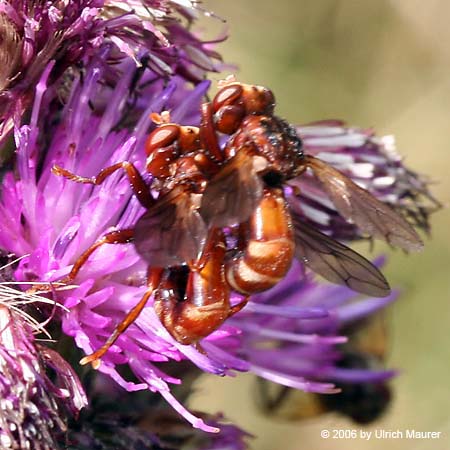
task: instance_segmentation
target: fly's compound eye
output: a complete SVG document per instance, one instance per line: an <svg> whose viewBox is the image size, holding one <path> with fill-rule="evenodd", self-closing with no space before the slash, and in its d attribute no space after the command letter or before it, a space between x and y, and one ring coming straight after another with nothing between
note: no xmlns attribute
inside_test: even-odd
<svg viewBox="0 0 450 450"><path fill-rule="evenodd" d="M236 102L240 98L243 91L243 87L240 83L236 83L224 87L217 93L212 102L213 110L215 112L225 105L230 105Z"/></svg>
<svg viewBox="0 0 450 450"><path fill-rule="evenodd" d="M215 115L215 121L217 130L222 133L230 135L234 133L239 127L245 114L245 108L240 105L225 105L218 110Z"/></svg>
<svg viewBox="0 0 450 450"><path fill-rule="evenodd" d="M147 156L153 153L155 150L166 147L174 143L178 138L180 134L180 126L173 124L163 124L155 130L148 136L145 147L146 154Z"/></svg>

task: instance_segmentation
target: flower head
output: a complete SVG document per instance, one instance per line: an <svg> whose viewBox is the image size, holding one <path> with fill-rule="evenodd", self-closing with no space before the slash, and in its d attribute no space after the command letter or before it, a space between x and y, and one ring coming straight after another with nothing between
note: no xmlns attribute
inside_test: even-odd
<svg viewBox="0 0 450 450"><path fill-rule="evenodd" d="M208 85L207 81L191 91L186 90L183 79L175 79L161 91L162 80L150 84L145 98L150 99L131 133L128 129L114 130L115 126L128 111L126 102L132 71L121 77L110 94L114 100L108 103L100 115L91 110L90 105L102 104L104 93L99 82L103 73L103 61L94 61L88 69L83 81L75 82L71 98L62 113L61 120L53 131L54 138L47 149L41 148L37 138L39 126L46 126L39 114L41 103L47 91L47 70L39 83L31 124L16 131L20 180L16 182L12 174L7 174L4 181L2 210L9 210L8 217L1 225L2 231L1 246L20 255L31 254L23 260L15 274L18 279L29 281L42 280L56 280L67 274L77 257L111 226L123 228L133 224L142 213L142 208L132 196L127 181L119 174L100 187L92 189L52 175L50 169L56 163L74 170L85 170L86 175L92 175L111 163L127 159L142 168L144 161L142 148L150 122L150 113L172 105L172 98L185 97L171 113L176 120L189 122L198 120L199 103ZM64 304L71 312L62 318L62 326L65 333L75 338L76 344L89 354L96 349L128 311L134 306L143 294L143 282L146 266L136 253L132 245L107 246L106 252L99 251L72 292L64 295ZM162 327L154 311L150 308L142 314L140 326L130 328L130 334L120 339L119 353L112 348L101 369L130 391L148 388L160 392L180 411L185 411L170 393L167 383L178 383L179 381L163 374L153 363L173 359L178 360L189 355L213 372L224 373L224 366L210 361L193 348L181 349ZM137 383L124 380L114 366L128 362L138 379ZM197 425L202 427L203 421L185 412L187 418ZM36 171L37 161L44 156L43 169L40 174ZM125 354L120 350L124 344ZM135 111L141 107L137 103Z"/></svg>
<svg viewBox="0 0 450 450"><path fill-rule="evenodd" d="M25 294L6 285L2 282L0 286L0 416L0 444L2 449L16 448L39 449L54 449L58 434L66 430L66 415L78 413L87 403L83 389L73 369L57 352L36 343L34 334L42 331L41 325L31 316L24 312L24 305L34 305L51 301L33 295ZM49 373L53 371L53 378Z"/></svg>
<svg viewBox="0 0 450 450"><path fill-rule="evenodd" d="M316 122L296 128L303 141L305 152L326 161L381 200L403 215L414 225L428 232L430 228L429 223L429 215L440 206L428 189L426 180L405 167L400 156L396 151L394 137L390 136L377 137L373 130L346 126L344 122L336 120ZM315 178L307 173L293 183L300 188L300 194L291 197L292 204L303 218L317 228L338 239L351 240L361 237L360 233L355 225L350 223L340 215Z"/></svg>
<svg viewBox="0 0 450 450"><path fill-rule="evenodd" d="M192 19L189 9L196 7L192 2L162 1L144 1L120 2L97 0L40 2L20 1L0 1L0 143L6 137L14 125L19 126L22 115L31 107L37 82L52 60L53 64L49 76L52 84L61 83L59 89L63 90L65 81L74 68L79 67L106 44L114 46L116 50L108 56L115 61L130 57L137 66L147 65L164 78L178 73L195 82L200 82L206 71L218 71L220 55L212 49L211 43L203 41L188 30L180 22L180 16Z"/></svg>
<svg viewBox="0 0 450 450"><path fill-rule="evenodd" d="M369 316L391 303L397 297L396 292L383 299L361 299L352 291L345 287L319 284L309 275L305 274L300 262L294 261L292 268L286 277L273 289L253 297L249 305L239 314L230 319L227 323L240 331L238 335L239 345L235 345L236 354L250 363L249 370L266 379L288 386L291 381L297 380L293 386L308 392L328 393L334 391L334 386L320 383L324 380L335 382L362 382L381 381L394 375L393 371L355 370L337 367L342 354L335 345L347 343L347 336L342 334L346 327ZM305 315L299 320L302 311Z"/></svg>

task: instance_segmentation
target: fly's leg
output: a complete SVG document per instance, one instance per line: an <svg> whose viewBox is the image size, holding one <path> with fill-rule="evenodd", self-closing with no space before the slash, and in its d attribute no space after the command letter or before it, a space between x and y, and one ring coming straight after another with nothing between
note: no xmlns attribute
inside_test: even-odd
<svg viewBox="0 0 450 450"><path fill-rule="evenodd" d="M233 315L237 313L245 307L249 300L250 296L245 296L243 300L239 303L231 307L229 313L228 312L228 317L232 317Z"/></svg>
<svg viewBox="0 0 450 450"><path fill-rule="evenodd" d="M124 229L122 230L113 231L108 233L98 240L81 255L77 260L73 266L69 274L62 281L67 283L71 283L74 280L84 264L86 263L90 255L98 248L105 244L124 244L132 242L134 239L134 229Z"/></svg>
<svg viewBox="0 0 450 450"><path fill-rule="evenodd" d="M138 318L154 291L159 285L163 269L158 268L154 269L149 269L147 277L147 290L141 299L130 311L126 316L116 327L113 332L102 347L93 353L81 359L79 364L83 365L91 363L93 368L96 369L100 366L100 360L103 356L116 341L122 333L124 333L129 326Z"/></svg>
<svg viewBox="0 0 450 450"><path fill-rule="evenodd" d="M83 177L75 174L63 168L56 165L53 166L52 171L56 175L64 177L74 182L87 184L100 185L110 176L118 170L123 169L130 182L134 194L143 207L147 208L151 207L155 202L146 183L139 172L133 164L127 161L123 161L102 169L96 176L90 177Z"/></svg>
<svg viewBox="0 0 450 450"><path fill-rule="evenodd" d="M201 107L201 117L200 136L203 146L208 152L211 156L216 162L223 162L224 156L220 148L216 131L214 124L212 105L209 103L204 103Z"/></svg>
<svg viewBox="0 0 450 450"><path fill-rule="evenodd" d="M119 230L108 233L98 240L90 247L77 259L68 275L57 283L71 284L74 280L84 264L85 264L90 256L96 249L105 244L123 244L132 242L134 238L134 229L122 229L124 230ZM36 285L27 291L29 293L44 292L48 292L55 288L49 284L39 284L41 285Z"/></svg>

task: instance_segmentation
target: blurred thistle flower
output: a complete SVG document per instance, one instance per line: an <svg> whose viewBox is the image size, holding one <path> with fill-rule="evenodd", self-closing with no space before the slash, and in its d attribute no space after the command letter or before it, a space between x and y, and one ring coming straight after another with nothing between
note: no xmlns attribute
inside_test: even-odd
<svg viewBox="0 0 450 450"><path fill-rule="evenodd" d="M2 282L0 286L0 443L1 449L46 449L51 450L56 448L55 435L66 430L66 414L76 414L88 404L83 388L71 366L56 352L35 342L34 334L43 333L43 326L30 315L25 312L27 306L55 302L35 295L23 293Z"/></svg>
<svg viewBox="0 0 450 450"><path fill-rule="evenodd" d="M369 423L379 418L389 406L391 395L387 382L396 374L396 370L385 370L384 365L388 343L382 311L397 298L398 293L394 292L387 298L364 299L348 289L339 286L319 285L309 276L301 277L299 263L295 262L289 274L275 289L254 297L252 301L269 305L278 305L282 302L291 307L312 305L318 302L330 313L327 317L297 323L281 319L270 318L249 325L244 313L232 319L243 331L243 348L249 347L247 353L253 361L259 352L259 358L266 359L275 370L312 379L325 379L333 382L342 391L333 395L307 394L258 379L256 395L258 405L267 415L292 421L310 418L332 411L343 414L357 423ZM269 344L273 354L259 350ZM383 261L379 258L375 265L380 266ZM297 345L297 338L303 345ZM342 336L339 342L338 334Z"/></svg>
<svg viewBox="0 0 450 450"><path fill-rule="evenodd" d="M337 367L341 354L335 345L347 343L347 336L341 334L348 325L366 318L393 302L397 296L395 292L384 298L369 298L361 299L360 295L346 287L317 283L311 275L304 273L304 268L298 261L294 261L289 273L277 286L266 292L253 296L249 305L239 314L229 319L226 324L240 330L236 337L240 343L234 346L239 357L249 362L249 370L266 379L289 387L289 380L304 380L304 385L299 388L307 392L328 393L334 390L332 384L325 389L318 383L324 380L336 383L343 382L361 383L387 380L394 375L396 371L384 370L356 370ZM295 311L324 311L323 316L310 317L305 320L295 320Z"/></svg>
<svg viewBox="0 0 450 450"><path fill-rule="evenodd" d="M297 131L302 138L306 152L329 163L368 191L400 213L415 226L428 233L430 230L429 215L441 206L433 197L428 188L429 181L410 170L403 164L401 156L396 152L394 136L377 137L373 130L349 127L343 121L327 120L297 127ZM309 223L337 239L352 240L361 237L358 228L338 214L335 207L312 174L307 174L289 183L300 187L300 194L291 198L291 206Z"/></svg>
<svg viewBox="0 0 450 450"><path fill-rule="evenodd" d="M37 82L51 60L55 62L49 75L51 85L61 81L64 73L67 77L71 70L99 51L102 46L110 42L117 50L109 55L112 60L120 60L127 56L133 59L136 65L148 64L156 73L166 77L176 74L181 74L191 81L198 82L203 78L206 71L218 71L220 56L211 46L212 42L203 42L183 25L180 20L184 16L189 23L195 16L196 2L172 0L154 0L121 2L97 0L42 2L7 0L0 0L0 144L14 126L19 126L21 118L31 105Z"/></svg>

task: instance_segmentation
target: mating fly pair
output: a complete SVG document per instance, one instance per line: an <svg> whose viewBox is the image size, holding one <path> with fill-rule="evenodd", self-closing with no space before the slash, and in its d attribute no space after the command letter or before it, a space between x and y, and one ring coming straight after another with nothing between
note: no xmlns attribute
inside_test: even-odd
<svg viewBox="0 0 450 450"><path fill-rule="evenodd" d="M387 296L390 290L385 278L369 261L352 250L304 223L300 215L289 207L289 195L295 195L296 188L288 184L307 170L311 170L342 216L357 225L362 232L407 250L421 249L421 240L406 220L342 174L317 158L303 153L301 141L292 125L274 115L275 100L271 91L263 87L243 84L230 78L221 82L219 91L211 102L201 104L201 127L189 127L171 123L167 112L153 117L159 126L150 134L146 142L147 170L153 177L152 186L147 186L138 170L129 162L119 162L102 170L97 176L90 178L79 176L57 166L52 169L54 173L73 181L98 185L117 170L124 170L136 197L146 210L133 228L110 232L96 242L81 255L63 282L73 282L90 255L101 245L133 242L137 252L149 265L146 291L142 299L128 314L101 348L80 361L98 366L100 358L138 316L153 294L154 308L163 325L176 340L183 344L196 343L216 330L226 319L242 309L250 295L267 290L276 285L287 273L294 257L331 282L344 284L356 291L373 296ZM237 306L230 303L231 290L242 294L244 299Z"/></svg>

